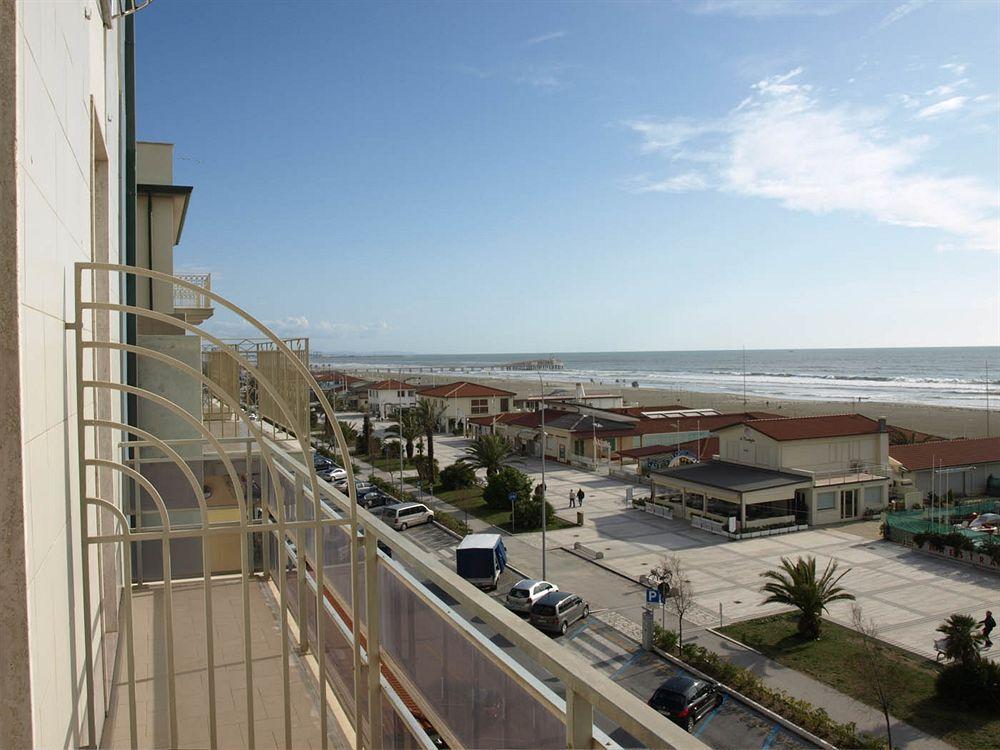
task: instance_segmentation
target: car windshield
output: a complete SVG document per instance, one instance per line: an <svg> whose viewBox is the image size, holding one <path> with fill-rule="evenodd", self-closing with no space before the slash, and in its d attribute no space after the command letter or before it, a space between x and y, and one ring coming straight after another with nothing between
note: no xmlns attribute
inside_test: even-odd
<svg viewBox="0 0 1000 750"><path fill-rule="evenodd" d="M657 709L680 710L684 708L687 703L687 699L685 695L673 691L658 689L653 697L652 706Z"/></svg>
<svg viewBox="0 0 1000 750"><path fill-rule="evenodd" d="M527 598L529 594L528 590L519 588L515 588L510 591L510 596L516 598Z"/></svg>
<svg viewBox="0 0 1000 750"><path fill-rule="evenodd" d="M551 616L555 614L555 607L551 605L539 604L541 605L536 605L533 609L533 613L543 616Z"/></svg>

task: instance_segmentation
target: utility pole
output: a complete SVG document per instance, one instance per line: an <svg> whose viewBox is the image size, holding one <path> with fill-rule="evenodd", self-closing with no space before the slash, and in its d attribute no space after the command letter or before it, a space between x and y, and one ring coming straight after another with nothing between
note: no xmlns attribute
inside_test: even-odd
<svg viewBox="0 0 1000 750"><path fill-rule="evenodd" d="M746 367L746 349L744 344L743 349L743 404L745 408L747 404L746 381L747 374Z"/></svg>
<svg viewBox="0 0 1000 750"><path fill-rule="evenodd" d="M986 364L986 420L987 438L991 437L990 420L990 387L989 364L987 359Z"/></svg>
<svg viewBox="0 0 1000 750"><path fill-rule="evenodd" d="M540 385L540 394L542 398L541 433L541 448L542 488L541 518L542 532L542 580L547 579L546 572L546 495L545 472L546 435L545 426L545 410L544 387L541 371L538 374Z"/></svg>

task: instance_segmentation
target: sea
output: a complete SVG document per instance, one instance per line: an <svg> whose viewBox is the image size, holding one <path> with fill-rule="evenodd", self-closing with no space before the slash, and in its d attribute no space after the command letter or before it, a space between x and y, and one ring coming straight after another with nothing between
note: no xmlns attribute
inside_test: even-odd
<svg viewBox="0 0 1000 750"><path fill-rule="evenodd" d="M476 354L314 355L314 362L354 369L454 374L464 377L500 376L512 379L538 379L537 371L505 371L501 366L509 362L555 358L564 364L560 371L542 370L543 378L609 386L655 388L712 393L746 394L754 397L803 400L910 403L980 409L986 408L988 390L991 408L1000 403L1000 347L943 347L935 348L883 348L692 351L592 352Z"/></svg>

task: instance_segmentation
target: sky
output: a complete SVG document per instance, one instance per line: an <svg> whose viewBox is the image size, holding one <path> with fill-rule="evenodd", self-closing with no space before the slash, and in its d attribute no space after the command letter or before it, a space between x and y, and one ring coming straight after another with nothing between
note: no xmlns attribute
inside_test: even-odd
<svg viewBox="0 0 1000 750"><path fill-rule="evenodd" d="M176 272L212 271L214 289L264 320L281 335L310 337L313 351L457 353L994 345L1000 340L1000 3L914 0L855 2L765 0L613 3L294 3L157 1L137 16L137 138L176 143L174 181L195 186L175 264ZM246 335L240 323L220 312L206 326L220 335Z"/></svg>

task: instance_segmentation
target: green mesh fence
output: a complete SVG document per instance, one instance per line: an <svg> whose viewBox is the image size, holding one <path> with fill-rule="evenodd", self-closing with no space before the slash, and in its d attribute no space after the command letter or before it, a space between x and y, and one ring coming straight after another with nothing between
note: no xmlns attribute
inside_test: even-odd
<svg viewBox="0 0 1000 750"><path fill-rule="evenodd" d="M940 507L926 508L887 513L886 520L891 540L908 543L913 534L922 533L948 533L956 530L953 525L961 523L974 513L1000 513L1000 500L992 499L983 499L974 501L958 502ZM975 537L974 532L969 533Z"/></svg>

